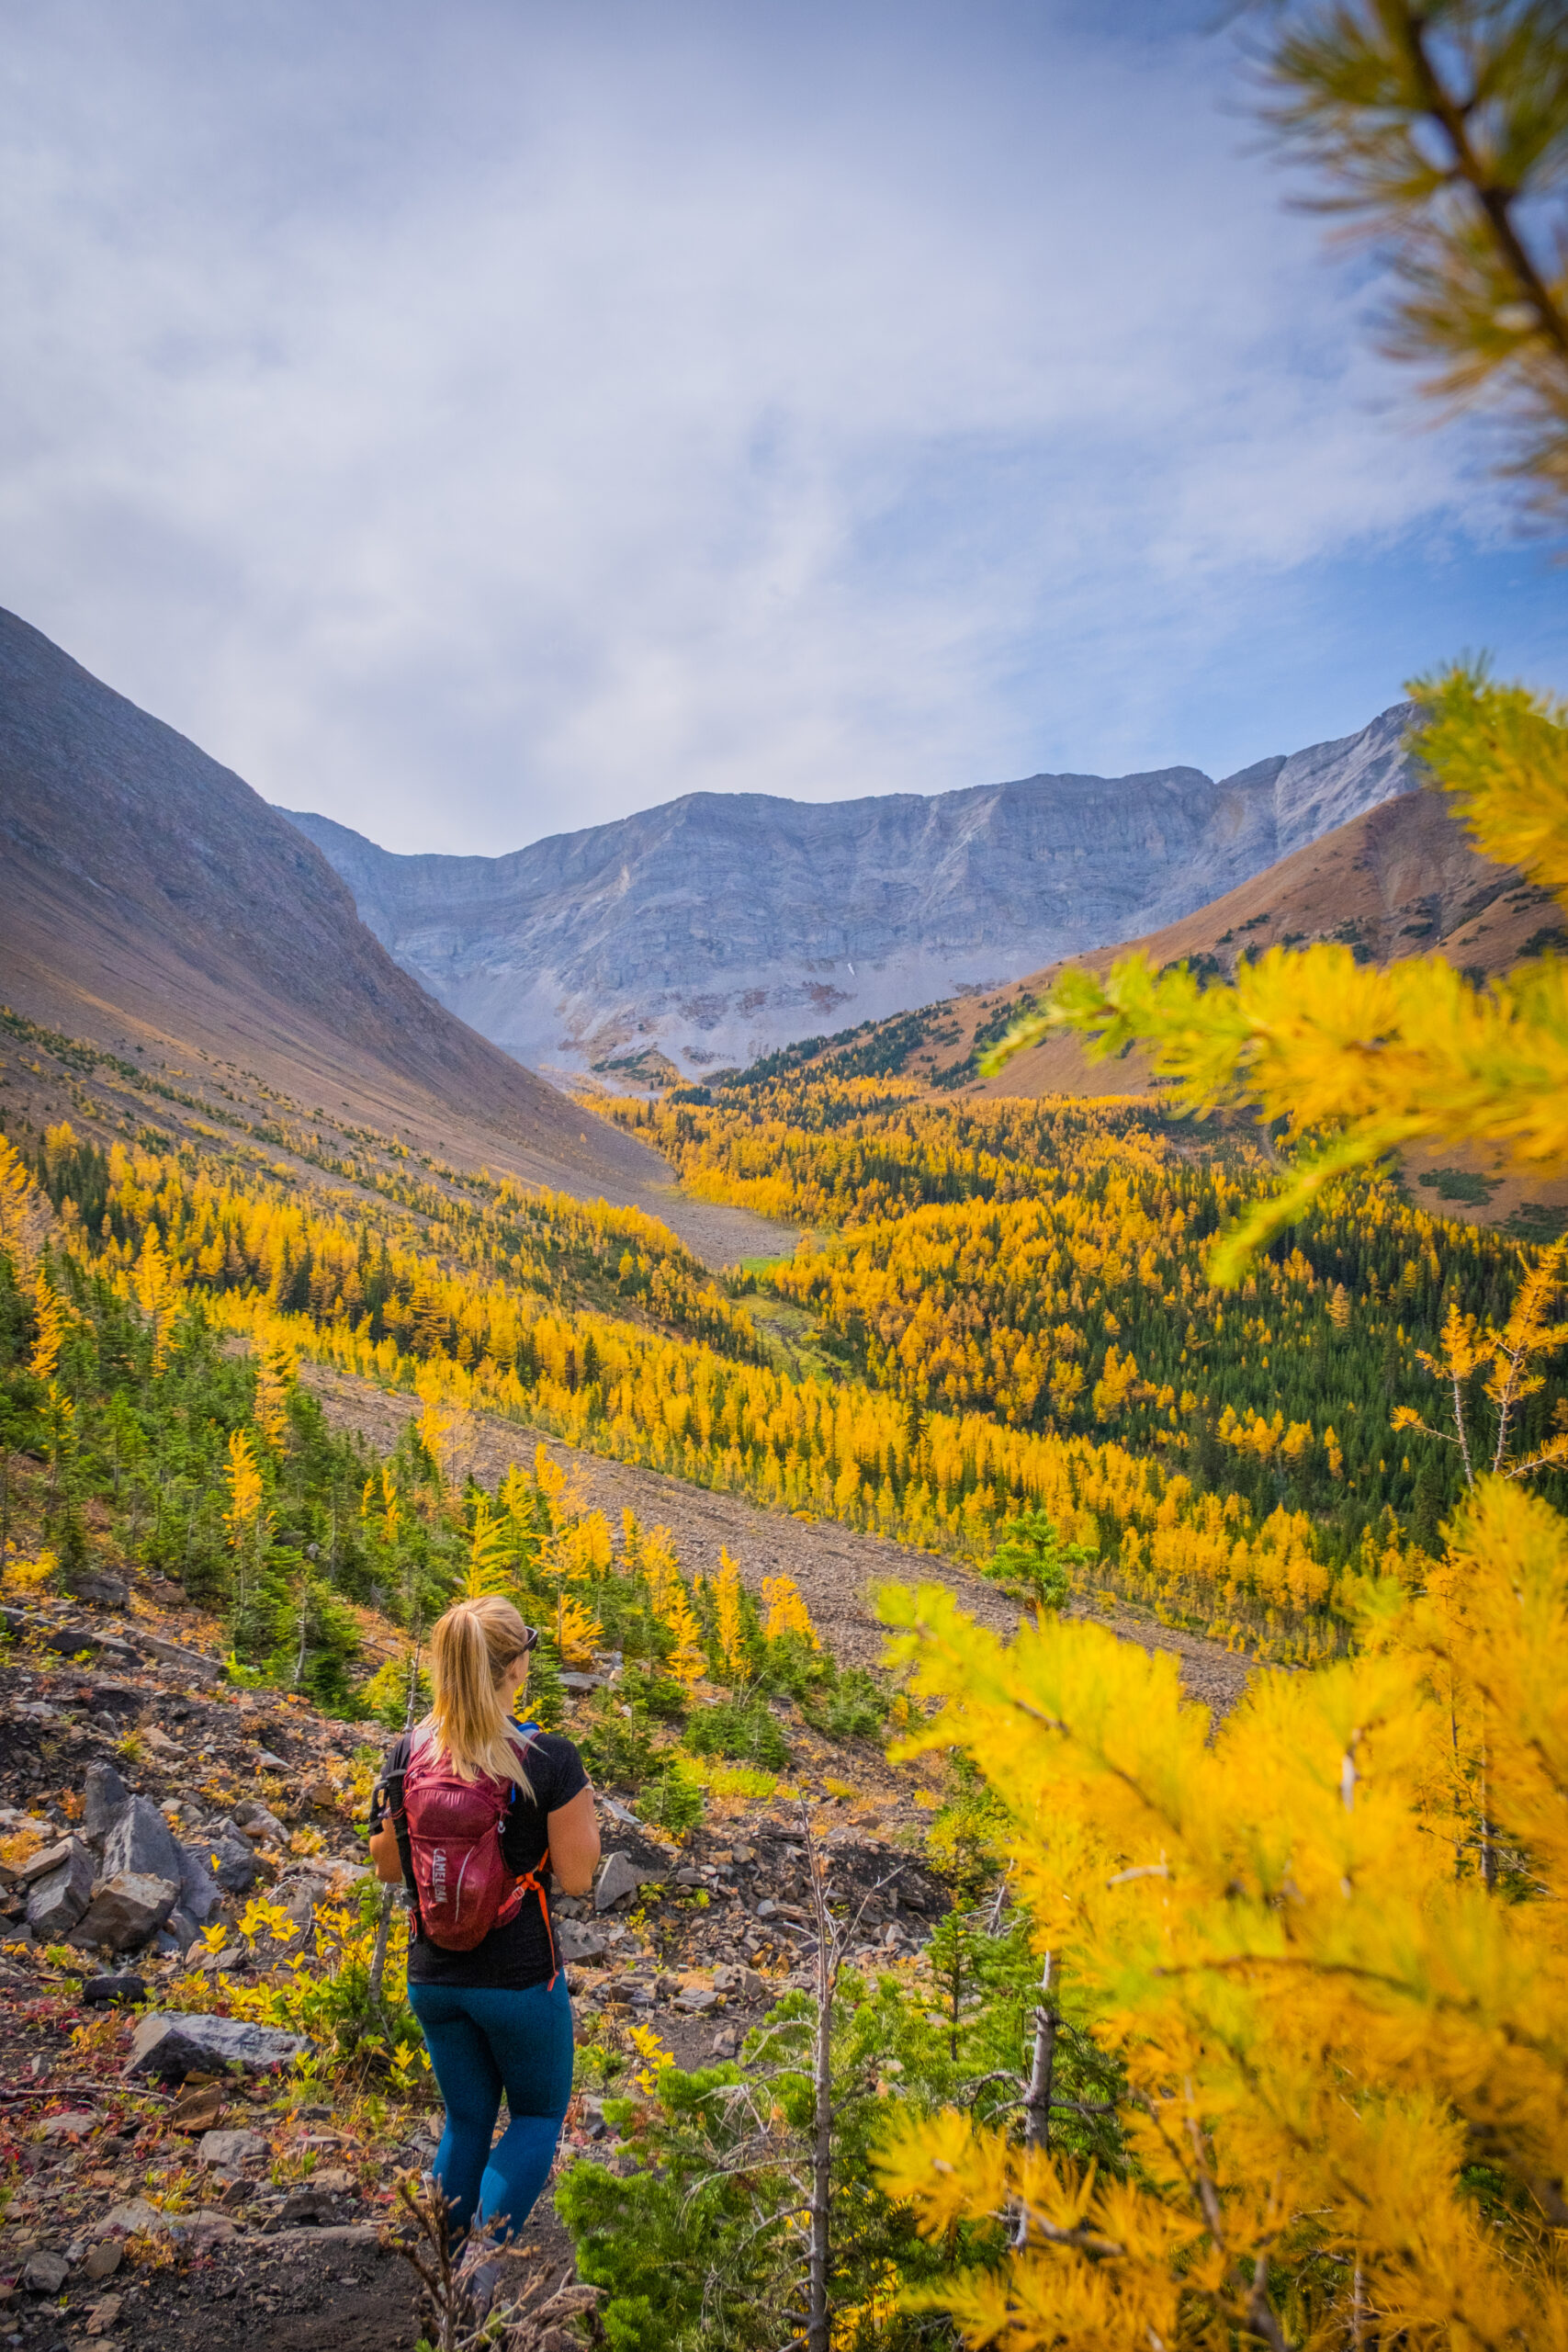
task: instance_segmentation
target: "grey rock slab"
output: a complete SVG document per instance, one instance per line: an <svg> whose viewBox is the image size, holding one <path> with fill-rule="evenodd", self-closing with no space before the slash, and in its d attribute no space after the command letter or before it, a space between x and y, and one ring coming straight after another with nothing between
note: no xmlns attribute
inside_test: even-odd
<svg viewBox="0 0 1568 2352"><path fill-rule="evenodd" d="M254 1849L232 1826L224 1824L213 1838L199 1848L205 1865L212 1871L221 1891L242 1897L250 1892L258 1875L258 1866Z"/></svg>
<svg viewBox="0 0 1568 2352"><path fill-rule="evenodd" d="M223 1889L200 1846L186 1842L179 1847L182 1866L180 1879L179 1907L199 1927L212 1919L222 1906Z"/></svg>
<svg viewBox="0 0 1568 2352"><path fill-rule="evenodd" d="M610 1909L617 1903L635 1894L643 1883L646 1874L638 1870L622 1851L612 1851L602 1863L594 1883L593 1897L596 1911L602 1913Z"/></svg>
<svg viewBox="0 0 1568 2352"><path fill-rule="evenodd" d="M88 1909L93 1896L96 1870L88 1849L72 1840L63 1860L57 1868L34 1881L28 1894L27 1923L36 1937L45 1942L58 1942L71 1934Z"/></svg>
<svg viewBox="0 0 1568 2352"><path fill-rule="evenodd" d="M144 1980L135 1973L125 1972L105 1974L87 1981L84 1986L82 1999L86 2006L134 2006L145 1998L146 1989Z"/></svg>
<svg viewBox="0 0 1568 2352"><path fill-rule="evenodd" d="M238 1828L246 1838L255 1842L270 1842L286 1845L288 1841L288 1833L283 1824L260 1801L247 1800L235 1808L233 1818Z"/></svg>
<svg viewBox="0 0 1568 2352"><path fill-rule="evenodd" d="M588 1961L603 1955L609 1948L605 1938L590 1928L571 1918L558 1918L552 1911L551 1924L559 1958L566 1962Z"/></svg>
<svg viewBox="0 0 1568 2352"><path fill-rule="evenodd" d="M238 2234L238 2226L233 2217L219 2209L202 2208L187 2217L186 2222L186 2239L192 2253L199 2254L227 2244Z"/></svg>
<svg viewBox="0 0 1568 2352"><path fill-rule="evenodd" d="M260 2163L267 2154L267 2142L257 2132L235 2129L209 2131L201 2138L197 2149L198 2160L209 2166L243 2168L247 2164Z"/></svg>
<svg viewBox="0 0 1568 2352"><path fill-rule="evenodd" d="M97 2127L101 2120L98 2114L79 2110L52 2115L43 2119L39 2128L46 2139L80 2139Z"/></svg>
<svg viewBox="0 0 1568 2352"><path fill-rule="evenodd" d="M716 2007L718 1998L717 1993L701 1988L690 1988L676 1996L676 2006L694 2014L700 2014Z"/></svg>
<svg viewBox="0 0 1568 2352"><path fill-rule="evenodd" d="M96 2235L103 2237L118 2233L126 2236L149 2233L184 2239L183 2223L143 2199L138 2197L113 2207L96 2225Z"/></svg>
<svg viewBox="0 0 1568 2352"><path fill-rule="evenodd" d="M269 2252L287 2252L308 2245L314 2247L327 2245L383 2251L380 2226L374 2223L337 2223L312 2227L293 2227L281 2230L269 2238Z"/></svg>
<svg viewBox="0 0 1568 2352"><path fill-rule="evenodd" d="M104 1572L84 1568L66 1572L63 1581L72 1598L86 1605L124 1609L129 1602L130 1589L127 1581Z"/></svg>
<svg viewBox="0 0 1568 2352"><path fill-rule="evenodd" d="M138 1795L131 1798L107 1835L104 1846L103 1874L107 1879L123 1872L170 1880L178 1890L183 1874L181 1849L162 1813L147 1797Z"/></svg>
<svg viewBox="0 0 1568 2352"><path fill-rule="evenodd" d="M174 1908L178 1885L174 1879L125 1871L100 1881L86 1909L69 1936L69 1941L86 1950L104 1943L116 1951L135 1950L157 1931Z"/></svg>
<svg viewBox="0 0 1568 2352"><path fill-rule="evenodd" d="M15 1872L17 1883L29 1885L33 1881L59 1869L70 1859L74 1841L68 1838L41 1849L28 1860Z"/></svg>
<svg viewBox="0 0 1568 2352"><path fill-rule="evenodd" d="M309 2041L278 2029L201 2014L152 2013L138 2024L125 2072L171 2077L196 2072L225 2072L236 2065L250 2073L268 2073L293 2064L309 2051Z"/></svg>
<svg viewBox="0 0 1568 2352"><path fill-rule="evenodd" d="M69 2275L70 2265L61 2254L40 2249L30 2255L23 2270L22 2283L25 2290L36 2294L55 2295L62 2290Z"/></svg>
<svg viewBox="0 0 1568 2352"><path fill-rule="evenodd" d="M186 1671L205 1682L215 1685L221 1678L221 1668L219 1662L201 1654L151 1635L142 1635L141 1640L146 1651L160 1664Z"/></svg>
<svg viewBox="0 0 1568 2352"><path fill-rule="evenodd" d="M98 1761L89 1766L85 1781L84 1833L90 1841L97 1843L105 1839L130 1801L130 1793L114 1766Z"/></svg>
<svg viewBox="0 0 1568 2352"><path fill-rule="evenodd" d="M330 2195L314 2188L307 2188L294 2190L287 2197L276 2218L278 2226L286 2227L291 2224L310 2222L318 2224L332 2218L332 2199Z"/></svg>

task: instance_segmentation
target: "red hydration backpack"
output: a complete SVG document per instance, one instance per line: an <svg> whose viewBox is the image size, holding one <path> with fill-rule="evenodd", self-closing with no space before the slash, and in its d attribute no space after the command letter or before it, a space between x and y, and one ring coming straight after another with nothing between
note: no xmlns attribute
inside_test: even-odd
<svg viewBox="0 0 1568 2352"><path fill-rule="evenodd" d="M516 1917L530 1889L546 1904L541 1874L547 1866L547 1852L534 1871L518 1879L507 1869L501 1843L513 1783L488 1774L465 1782L436 1755L432 1742L415 1740L402 1773L400 1843L421 1933L445 1951L471 1951L496 1928Z"/></svg>

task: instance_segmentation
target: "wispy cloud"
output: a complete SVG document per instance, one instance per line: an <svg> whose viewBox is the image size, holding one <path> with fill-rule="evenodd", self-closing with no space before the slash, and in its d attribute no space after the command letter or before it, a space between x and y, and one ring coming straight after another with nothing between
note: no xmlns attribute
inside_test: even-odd
<svg viewBox="0 0 1568 2352"><path fill-rule="evenodd" d="M321 808L396 847L502 848L697 787L823 796L961 785L1048 765L1227 764L1359 722L1399 689L1403 639L1340 658L1324 568L1393 566L1409 587L1464 534L1462 442L1409 433L1354 318L1355 300L1224 110L1230 53L1168 11L1119 15L974 0L925 7L601 0L568 13L529 1L138 7L61 0L7 27L1 597L280 800ZM1302 629L1293 694L1250 687Z"/></svg>

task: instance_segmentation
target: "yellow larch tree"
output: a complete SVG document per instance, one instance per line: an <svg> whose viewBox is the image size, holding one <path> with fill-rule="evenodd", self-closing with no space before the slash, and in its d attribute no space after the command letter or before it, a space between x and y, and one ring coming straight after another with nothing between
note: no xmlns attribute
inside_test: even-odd
<svg viewBox="0 0 1568 2352"><path fill-rule="evenodd" d="M1377 1593L1362 1656L1308 1676L1262 1679L1213 1736L1206 1711L1182 1699L1177 1666L1092 1627L1043 1620L1008 1648L971 1623L942 1587L884 1597L919 1691L941 1709L904 1748L964 1747L1010 1811L1014 1876L1064 1981L1126 2068L1129 2174L1122 2180L953 2114L897 2123L884 2149L884 2179L933 2236L988 2219L1010 2233L1014 2251L942 2294L972 2341L1018 2347L1264 2341L1276 2348L1417 2339L1453 2346L1555 2345L1568 2338L1568 2286L1558 2235L1568 2222L1568 1688L1559 1668L1568 1639L1568 1529L1534 1496L1489 1478L1454 1525L1450 1582L1439 1594ZM1451 1770L1455 1705L1489 1728L1484 1789ZM1488 1845L1513 1876L1513 1900L1495 1891Z"/></svg>
<svg viewBox="0 0 1568 2352"><path fill-rule="evenodd" d="M281 1453L287 1445L288 1431L288 1400L299 1376L299 1353L287 1329L276 1328L258 1337L254 1419L273 1452Z"/></svg>
<svg viewBox="0 0 1568 2352"><path fill-rule="evenodd" d="M741 1604L741 1579L739 1566L725 1546L720 1548L718 1571L712 1580L718 1650L725 1668L734 1674L739 1674L745 1666L744 1630Z"/></svg>
<svg viewBox="0 0 1568 2352"><path fill-rule="evenodd" d="M35 1333L28 1356L28 1369L33 1377L47 1386L53 1383L69 1319L62 1302L41 1269L37 1273L31 1289Z"/></svg>
<svg viewBox="0 0 1568 2352"><path fill-rule="evenodd" d="M762 1578L762 1600L767 1613L764 1627L765 1637L770 1640L791 1634L803 1636L813 1649L820 1650L821 1644L804 1597L792 1577L783 1574Z"/></svg>
<svg viewBox="0 0 1568 2352"><path fill-rule="evenodd" d="M38 1212L38 1191L19 1153L7 1137L0 1135L0 1251L9 1258L18 1276L25 1274L31 1254L30 1235Z"/></svg>
<svg viewBox="0 0 1568 2352"><path fill-rule="evenodd" d="M131 1275L131 1291L146 1325L151 1341L152 1367L155 1375L161 1374L165 1364L172 1322L183 1293L178 1271L165 1253L155 1227L149 1226L143 1237L141 1250Z"/></svg>
<svg viewBox="0 0 1568 2352"><path fill-rule="evenodd" d="M236 1606L243 1606L247 1597L247 1570L255 1566L270 1535L270 1516L264 1509L265 1486L252 1438L244 1430L235 1430L228 1440L225 1476L228 1503L222 1516L235 1566L234 1596Z"/></svg>
<svg viewBox="0 0 1568 2352"><path fill-rule="evenodd" d="M586 1668L592 1665L593 1653L603 1641L603 1624L584 1604L574 1597L563 1598L558 1611L557 1644L562 1664L573 1668Z"/></svg>
<svg viewBox="0 0 1568 2352"><path fill-rule="evenodd" d="M509 1593L516 1580L516 1563L507 1521L493 1513L488 1498L481 1495L476 1500L474 1519L468 1540L468 1555L463 1584L464 1597L473 1600L490 1594Z"/></svg>
<svg viewBox="0 0 1568 2352"><path fill-rule="evenodd" d="M361 1497L361 1517L381 1543L389 1547L394 1544L402 1517L401 1504L390 1464L384 1462L378 1472L373 1472L367 1481Z"/></svg>
<svg viewBox="0 0 1568 2352"><path fill-rule="evenodd" d="M651 1612L671 1635L673 1645L668 1663L672 1676L689 1685L703 1678L707 1663L700 1626L682 1577L672 1536L669 1528L658 1524L641 1539L640 1566L649 1587Z"/></svg>

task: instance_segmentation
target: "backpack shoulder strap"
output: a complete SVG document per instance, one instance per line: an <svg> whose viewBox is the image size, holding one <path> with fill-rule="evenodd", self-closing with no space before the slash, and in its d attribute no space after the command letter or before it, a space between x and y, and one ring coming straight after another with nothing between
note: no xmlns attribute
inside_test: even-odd
<svg viewBox="0 0 1568 2352"><path fill-rule="evenodd" d="M550 1987L554 1984L560 1965L553 1922L550 1917L545 1882L550 1868L550 1858L547 1846L534 1868L515 1880L514 1886L525 1897L530 1891L538 1896L551 1962ZM525 1746L531 1746L542 1734L542 1727L535 1722L517 1723L515 1726L525 1736ZM513 1783L513 1794L517 1794L516 1784Z"/></svg>
<svg viewBox="0 0 1568 2352"><path fill-rule="evenodd" d="M423 1934L407 1822L405 1781L408 1769L414 1760L415 1740L411 1736L409 1747L402 1765L388 1774L384 1785L387 1791L388 1815L394 1830L411 1917L412 1933L416 1939Z"/></svg>

